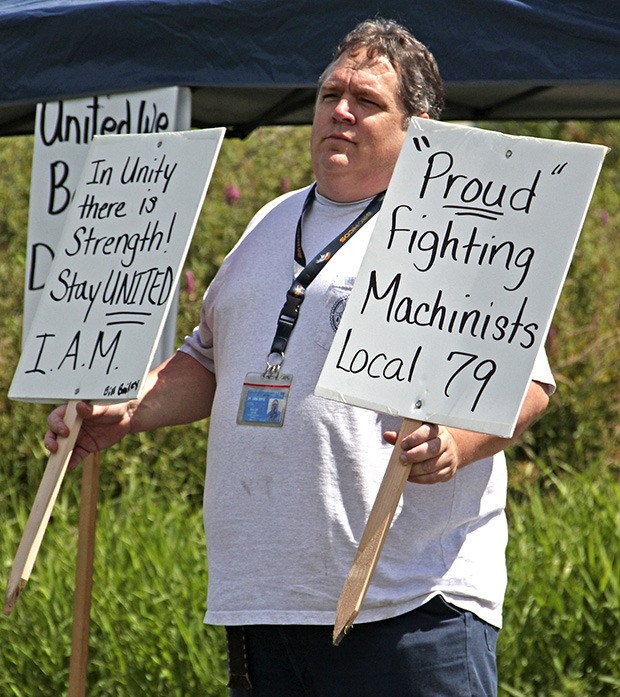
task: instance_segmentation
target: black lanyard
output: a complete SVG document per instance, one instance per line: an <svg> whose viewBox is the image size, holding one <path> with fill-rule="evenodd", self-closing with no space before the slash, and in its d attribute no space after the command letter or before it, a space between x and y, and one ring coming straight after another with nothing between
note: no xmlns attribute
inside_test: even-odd
<svg viewBox="0 0 620 697"><path fill-rule="evenodd" d="M310 262L306 264L302 246L302 218L315 198L316 183L309 192L304 203L297 225L295 241L295 262L304 268L296 278L287 292L287 298L278 318L276 333L272 343L270 356L268 358L268 367L276 368L281 364L286 347L298 318L299 311L305 297L306 290L325 265L341 247L353 237L357 231L377 213L383 201L385 191L376 195L364 210L352 223L317 254Z"/></svg>

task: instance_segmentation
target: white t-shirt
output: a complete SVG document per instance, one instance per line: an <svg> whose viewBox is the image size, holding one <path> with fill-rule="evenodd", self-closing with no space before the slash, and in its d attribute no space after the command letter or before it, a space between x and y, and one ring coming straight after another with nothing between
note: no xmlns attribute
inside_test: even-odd
<svg viewBox="0 0 620 697"><path fill-rule="evenodd" d="M204 297L200 324L181 348L216 374L217 386L210 423L204 503L209 579L206 621L213 624L334 624L336 606L393 448L382 440L384 430L399 430L400 419L314 396L314 389L374 224L374 217L329 261L309 287L285 355L283 371L294 376L283 428L269 428L235 423L245 374L264 370L279 314L293 278L294 231L307 193L306 189L285 195L268 205L253 219L241 240L227 257ZM460 469L449 482L430 485L407 484L357 621L364 622L395 616L417 607L436 594L499 627L506 580L504 553L508 535L504 514L508 476L503 453ZM362 212L367 202L340 205L318 196L303 221L303 245L308 261ZM552 385L553 379L543 354L531 377Z"/></svg>

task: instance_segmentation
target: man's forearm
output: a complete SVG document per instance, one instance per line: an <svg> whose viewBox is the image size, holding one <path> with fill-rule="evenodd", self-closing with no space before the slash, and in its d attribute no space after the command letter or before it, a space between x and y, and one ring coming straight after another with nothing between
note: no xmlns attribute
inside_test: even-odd
<svg viewBox="0 0 620 697"><path fill-rule="evenodd" d="M131 432L150 431L160 427L194 422L210 416L216 383L214 374L189 355L182 352L178 352L148 374L145 391L141 398L131 405Z"/></svg>
<svg viewBox="0 0 620 697"><path fill-rule="evenodd" d="M537 420L542 415L546 408L549 400L547 393L542 385L536 382L531 382L517 421L515 429L512 437L506 438L470 431L453 428L448 428L456 444L459 457L458 467L462 467L476 461L495 454L518 440L525 430Z"/></svg>

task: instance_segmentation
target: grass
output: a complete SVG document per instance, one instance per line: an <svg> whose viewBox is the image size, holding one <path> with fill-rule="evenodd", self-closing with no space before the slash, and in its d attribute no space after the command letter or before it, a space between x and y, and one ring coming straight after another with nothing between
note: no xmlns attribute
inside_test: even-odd
<svg viewBox="0 0 620 697"><path fill-rule="evenodd" d="M620 528L620 487L615 473L593 466L587 471L542 472L513 488L509 501L510 539L508 550L509 585L505 606L505 624L499 642L500 697L612 697L620 687L620 558L617 545ZM225 651L222 630L202 625L207 579L207 572L200 506L193 499L164 491L147 473L130 474L122 495L101 499L97 533L88 685L90 697L185 696L224 697L226 678ZM60 496L32 576L11 617L0 617L0 694L27 697L64 694L68 682L79 476L77 472L70 475ZM4 501L0 558L4 560L5 577L25 523L29 501ZM115 466L113 453L105 454L102 465Z"/></svg>
<svg viewBox="0 0 620 697"><path fill-rule="evenodd" d="M88 694L93 697L156 695L182 697L195 694L218 697L226 694L225 650L221 630L201 624L207 585L206 557L200 509L181 497L164 495L154 482L144 479L119 497L101 501L98 519L89 659ZM11 616L0 618L0 694L27 697L64 694L68 683L78 506L76 482L71 480L60 496L32 576ZM24 500L15 510L14 519L4 521L0 552L6 575L27 518L28 506Z"/></svg>
<svg viewBox="0 0 620 697"><path fill-rule="evenodd" d="M559 471L543 470L535 481L530 481L511 494L509 508L510 540L508 550L509 586L505 607L506 630L500 635L499 658L502 690L507 697L585 697L617 694L620 689L620 558L618 542L620 538L620 487L616 471L602 469L597 463L583 472L566 467Z"/></svg>

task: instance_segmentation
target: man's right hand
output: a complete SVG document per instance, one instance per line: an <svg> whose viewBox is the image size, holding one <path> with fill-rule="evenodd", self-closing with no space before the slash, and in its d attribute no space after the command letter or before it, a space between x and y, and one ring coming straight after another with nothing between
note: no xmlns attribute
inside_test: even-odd
<svg viewBox="0 0 620 697"><path fill-rule="evenodd" d="M81 401L76 404L76 412L82 419L81 427L69 463L69 469L73 469L90 454L104 449L118 442L130 432L131 417L136 405L134 401L109 405L91 405ZM44 445L52 454L58 450L58 437L68 437L69 429L64 420L67 405L62 405L48 415L48 423L49 429L44 436Z"/></svg>
<svg viewBox="0 0 620 697"><path fill-rule="evenodd" d="M102 450L120 441L126 434L153 430L165 426L185 424L206 418L210 414L216 387L215 375L192 357L182 352L177 352L150 372L145 381L140 397L124 403L94 406L81 401L76 404L77 415L82 418L82 424L68 465L72 469L88 455ZM54 410L48 417L49 429L45 435L44 445L52 454L58 450L58 437L67 437L70 431L64 421L66 409L66 404Z"/></svg>

